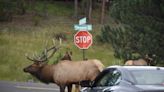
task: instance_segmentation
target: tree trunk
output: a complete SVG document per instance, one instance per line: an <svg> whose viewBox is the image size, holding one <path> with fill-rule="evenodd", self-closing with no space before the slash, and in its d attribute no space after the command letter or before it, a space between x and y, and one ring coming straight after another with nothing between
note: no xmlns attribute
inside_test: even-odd
<svg viewBox="0 0 164 92"><path fill-rule="evenodd" d="M92 0L89 0L89 6L88 19L89 21L87 22L91 23L92 19Z"/></svg>
<svg viewBox="0 0 164 92"><path fill-rule="evenodd" d="M101 24L104 24L105 10L105 6L106 0L102 0L102 4L101 15Z"/></svg>
<svg viewBox="0 0 164 92"><path fill-rule="evenodd" d="M74 0L74 17L77 18L78 18L78 0Z"/></svg>
<svg viewBox="0 0 164 92"><path fill-rule="evenodd" d="M26 4L25 0L18 0L17 2L18 10L19 8L18 12L20 15L24 15L26 12L25 4Z"/></svg>
<svg viewBox="0 0 164 92"><path fill-rule="evenodd" d="M44 2L43 11L43 15L46 20L48 17L48 12L47 7L48 1L45 0Z"/></svg>

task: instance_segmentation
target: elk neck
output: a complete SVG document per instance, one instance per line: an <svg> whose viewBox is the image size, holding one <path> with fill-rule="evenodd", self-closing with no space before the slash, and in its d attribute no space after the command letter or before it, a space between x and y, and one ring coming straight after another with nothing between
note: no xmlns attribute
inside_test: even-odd
<svg viewBox="0 0 164 92"><path fill-rule="evenodd" d="M51 65L46 64L40 68L39 71L34 74L31 74L40 80L42 82L47 84L52 83L54 83L53 78L53 66Z"/></svg>

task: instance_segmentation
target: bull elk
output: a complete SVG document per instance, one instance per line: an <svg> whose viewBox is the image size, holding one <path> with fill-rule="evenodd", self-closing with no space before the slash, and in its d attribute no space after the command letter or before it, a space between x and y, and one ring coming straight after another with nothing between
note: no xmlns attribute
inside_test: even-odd
<svg viewBox="0 0 164 92"><path fill-rule="evenodd" d="M72 57L72 51L68 52L70 51L66 51L65 55L60 59L63 60L68 60L72 61L71 55Z"/></svg>
<svg viewBox="0 0 164 92"><path fill-rule="evenodd" d="M95 59L86 61L74 61L70 62L69 60L65 60L56 64L52 64L52 65L47 64L48 59L60 48L58 47L54 46L52 47L44 50L41 55L37 56L36 56L32 58L28 56L26 56L28 60L35 62L22 70L25 70L23 71L29 73L38 79L42 82L47 84L49 83L53 83L57 84L60 88L60 92L64 92L65 91L65 87L68 87L68 92L71 92L72 88L72 84L74 84L78 83L82 81L93 81L99 73L103 70L104 66L100 61ZM50 52L51 50L51 54L47 54Z"/></svg>
<svg viewBox="0 0 164 92"><path fill-rule="evenodd" d="M144 66L148 65L146 61L143 59L140 59L136 60L129 60L125 62L125 65L129 65L140 66Z"/></svg>

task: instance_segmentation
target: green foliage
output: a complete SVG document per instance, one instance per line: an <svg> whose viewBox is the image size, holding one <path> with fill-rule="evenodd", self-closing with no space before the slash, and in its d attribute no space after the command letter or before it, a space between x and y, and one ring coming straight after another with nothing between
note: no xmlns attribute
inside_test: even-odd
<svg viewBox="0 0 164 92"><path fill-rule="evenodd" d="M34 26L38 26L40 24L40 20L41 21L43 17L38 15L35 15L35 17L34 15L32 19Z"/></svg>
<svg viewBox="0 0 164 92"><path fill-rule="evenodd" d="M26 4L24 0L0 0L0 21L12 21L13 15L16 14L21 14L22 15L26 13Z"/></svg>
<svg viewBox="0 0 164 92"><path fill-rule="evenodd" d="M71 16L73 13L73 5L70 3L54 2L56 1L52 2L43 0L44 1L35 1L31 0L33 1L23 0L0 0L0 21L12 21L13 15L19 15L17 14L21 15L25 14L27 12L29 13L30 12L34 13L37 17L39 16L48 18L48 15L63 16ZM34 23L37 24L38 20L38 18L34 18Z"/></svg>
<svg viewBox="0 0 164 92"><path fill-rule="evenodd" d="M11 4L3 4L6 8L10 8L8 6L13 7L7 10L12 10L12 13L16 19L14 19L12 23L0 23L0 58L1 56L0 63L0 80L24 81L31 80L36 80L31 75L23 72L23 68L33 63L34 62L28 61L25 56L26 52L29 56L33 56L30 54L42 52L45 46L45 41L50 41L47 43L51 43L51 40L55 33L56 34L64 33L66 34L66 38L67 40L62 41L62 48L58 51L54 55L49 61L49 64L57 63L58 61L63 55L68 48L73 52L72 59L73 60L82 60L82 50L81 50L74 45L73 41L73 37L76 31L74 31L73 27L74 23L77 23L78 21L75 22L72 18L68 17L73 13L73 7L72 3L66 3L51 1L44 6L45 3L41 1L37 2L32 2L31 6L27 4L28 1L36 1L34 0L0 0L0 2L4 1ZM120 60L116 59L113 55L113 51L109 45L96 44L97 40L95 39L95 35L100 33L100 25L94 25L93 27L94 31L92 32L93 36L93 45L87 50L86 51L86 57L89 59L98 59L102 61L105 66L107 66L115 64L120 64ZM20 10L16 10L18 9L17 1L27 1L25 5L24 7L27 9L27 15L23 15L16 16L18 15ZM45 11L49 14L48 19L45 20L43 15ZM36 26L32 26L31 21L39 25ZM94 15L98 16L97 11L96 10ZM20 8L21 6L21 2L19 2L20 4ZM8 1L12 1L13 2L8 2ZM51 45L49 44L48 48ZM36 14L36 16L32 15ZM97 17L94 19L98 19ZM64 37L65 39L65 35L63 35ZM1 9L0 12L1 14ZM3 19L2 17L0 16Z"/></svg>
<svg viewBox="0 0 164 92"><path fill-rule="evenodd" d="M17 4L17 8L16 6L17 12L18 14L22 15L26 13L27 5L25 1L26 0L17 0L16 2Z"/></svg>
<svg viewBox="0 0 164 92"><path fill-rule="evenodd" d="M12 16L14 8L15 3L13 2L10 1L12 0L0 0L0 21L11 21L12 20Z"/></svg>
<svg viewBox="0 0 164 92"><path fill-rule="evenodd" d="M35 5L33 8L29 8L30 11L33 11L34 9L35 13L41 14L39 15L44 15L46 13L50 14L48 15L63 16L71 16L69 15L73 14L73 6L69 3L65 3L67 4L60 2L55 2L41 1L37 1L39 2L35 2L34 6Z"/></svg>
<svg viewBox="0 0 164 92"><path fill-rule="evenodd" d="M78 49L74 44L73 41L73 37L76 31L74 31L72 27L74 23L70 24L64 24L56 22L54 22L55 18L52 18L51 21L46 22L42 20L40 21L44 24L36 26L25 26L27 25L21 26L16 26L12 24L8 25L3 26L5 27L0 26L0 58L1 56L0 63L0 71L1 69L0 76L0 80L10 80L21 81L34 80L32 76L29 74L23 72L23 68L33 63L33 62L30 61L26 59L25 54L29 54L29 56L33 56L33 53L38 53L38 54L43 51L46 46L45 42L48 41L48 46L46 47L51 47L52 45L52 37L54 37L54 34L67 33L66 37L67 39L68 40L62 42L62 46L61 47L54 55L49 61L49 64L57 63L62 56L64 55L65 51L70 50L73 52L72 56L72 60L82 60L82 50ZM109 49L109 45L99 45L95 44L97 40L94 40L94 44L87 50L86 51L86 57L89 59L98 59L102 61L105 66L107 66L115 64L119 64L119 61L113 57L113 53L112 49ZM95 38L94 32L95 33L96 33L100 32L99 28L100 29L98 25L94 26L93 38ZM71 21L71 19L58 17L56 17L64 20L62 21ZM58 46L57 42L56 43Z"/></svg>
<svg viewBox="0 0 164 92"><path fill-rule="evenodd" d="M162 41L164 38L163 33L164 35L164 20L163 15L164 17L164 11L163 9L164 5L164 1L162 0L114 0L110 11L111 16L116 20L114 21L119 21L123 27L124 28L118 28L112 29L108 26L102 29L102 34L100 38L104 41L112 44L113 47L115 52L115 56L118 58L121 58L125 60L128 59L132 59L138 57L144 57L147 55L152 58L156 61L161 61L157 63L163 63L164 55L164 42Z"/></svg>
<svg viewBox="0 0 164 92"><path fill-rule="evenodd" d="M99 41L103 42L104 43L111 43L111 44L113 48L115 53L114 56L120 59L125 59L125 60L133 58L134 58L136 57L132 56L132 52L133 54L134 50L132 50L132 45L131 41L132 39L131 34L133 34L133 32L129 30L124 30L126 29L119 27L121 28L116 28L112 29L110 26L106 26L102 28L101 36L100 34L98 37Z"/></svg>

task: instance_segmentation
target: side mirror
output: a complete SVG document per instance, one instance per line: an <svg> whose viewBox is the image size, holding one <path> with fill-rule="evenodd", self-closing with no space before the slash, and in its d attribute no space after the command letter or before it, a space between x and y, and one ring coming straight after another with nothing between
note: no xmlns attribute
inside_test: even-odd
<svg viewBox="0 0 164 92"><path fill-rule="evenodd" d="M93 81L81 81L80 83L81 87L92 87L93 83Z"/></svg>

